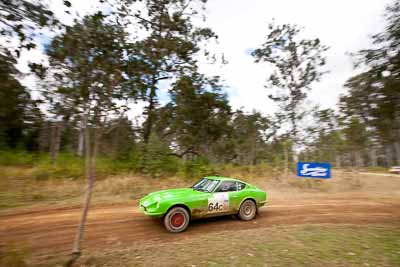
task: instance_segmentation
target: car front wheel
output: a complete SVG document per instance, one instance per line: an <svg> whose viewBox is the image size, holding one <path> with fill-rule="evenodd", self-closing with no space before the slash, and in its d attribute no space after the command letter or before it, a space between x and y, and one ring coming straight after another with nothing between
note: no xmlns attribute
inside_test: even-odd
<svg viewBox="0 0 400 267"><path fill-rule="evenodd" d="M255 204L252 200L245 200L241 205L239 211L238 217L242 220L247 221L251 220L255 218L257 212L257 208Z"/></svg>
<svg viewBox="0 0 400 267"><path fill-rule="evenodd" d="M185 208L181 207L177 207L173 208L165 215L164 220L164 225L166 229L170 232L174 233L178 233L184 231L188 227L190 219L189 213L188 212Z"/></svg>

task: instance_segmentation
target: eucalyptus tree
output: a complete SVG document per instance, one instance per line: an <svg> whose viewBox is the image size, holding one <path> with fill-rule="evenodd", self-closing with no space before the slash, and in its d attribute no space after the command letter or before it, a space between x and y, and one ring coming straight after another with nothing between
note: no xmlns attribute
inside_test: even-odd
<svg viewBox="0 0 400 267"><path fill-rule="evenodd" d="M255 110L248 114L241 110L237 110L233 115L231 120L232 132L232 146L234 150L234 161L244 165L257 164L263 153L264 146L275 133L273 132L274 131L267 133L273 129L271 120Z"/></svg>
<svg viewBox="0 0 400 267"><path fill-rule="evenodd" d="M38 146L34 136L38 134L38 127L40 127L41 114L38 108L38 102L31 99L29 89L21 85L19 81L21 74L15 66L22 51L36 48L36 39L43 29L52 30L63 26L55 17L52 11L49 10L49 2L33 0L29 1L23 0L2 0L0 3L0 48L1 74L0 83L1 93L9 97L1 98L2 119L2 127L3 137L7 139L6 143L11 147L15 148L17 143L25 143L30 150ZM65 6L70 6L69 1L64 1ZM7 137L10 133L12 137Z"/></svg>
<svg viewBox="0 0 400 267"><path fill-rule="evenodd" d="M372 36L373 48L361 50L356 55L356 67L361 65L368 70L349 79L346 85L349 89L349 93L342 97L342 105L346 106L348 110L361 117L364 121L368 121L369 126L377 130L377 133L381 142L385 147L388 164L393 164L395 157L398 165L400 163L400 81L400 20L400 1L396 0L386 7L386 11L384 17L386 21L386 26L382 32Z"/></svg>
<svg viewBox="0 0 400 267"><path fill-rule="evenodd" d="M159 116L155 127L156 131L163 139L168 141L171 145L175 144L176 153L174 155L180 157L189 157L189 155L212 157L215 144L222 138L226 137L229 131L229 122L231 115L231 108L228 102L226 94L222 93L218 78L207 78L203 75L198 73L193 74L180 77L173 85L170 91L171 101L165 106L158 109Z"/></svg>
<svg viewBox="0 0 400 267"><path fill-rule="evenodd" d="M10 44L17 40L17 44L13 52L15 56L19 57L21 49L30 49L35 48L36 45L34 41L38 29L46 27L51 28L55 26L60 26L59 21L54 16L53 12L48 9L48 2L44 1L33 0L29 1L25 0L0 0L0 37L7 42L2 45ZM70 6L70 1L64 1L65 6Z"/></svg>
<svg viewBox="0 0 400 267"><path fill-rule="evenodd" d="M147 117L144 124L143 135L143 141L147 144L152 131L155 118L155 110L158 104L158 92L161 86L167 86L183 75L187 75L191 72L196 71L197 60L201 51L208 55L210 54L202 48L202 44L217 37L210 28L196 26L193 21L200 16L206 2L205 0L146 0L144 3L146 8L144 12L139 11L135 13L135 17L146 32L146 37L140 41L135 43L132 49L130 60L132 66L137 66L136 71L140 72L140 85L145 99L148 103L144 113Z"/></svg>
<svg viewBox="0 0 400 267"><path fill-rule="evenodd" d="M49 57L49 67L47 85L46 99L52 108L59 114L66 114L73 118L78 118L83 121L83 125L85 136L85 173L87 180L87 188L84 196L82 213L73 248L72 256L67 265L71 265L79 258L81 243L95 179L96 158L100 141L108 119L125 111L127 107L121 102L132 96L134 91L126 73L126 33L123 27L109 20L99 12L91 16L87 16L73 25L67 28L65 32L55 37L47 48L46 52Z"/></svg>
<svg viewBox="0 0 400 267"><path fill-rule="evenodd" d="M37 102L32 99L28 89L19 82L18 77L20 74L17 68L15 67L16 61L8 50L4 49L0 55L0 141L0 149L14 149L21 145L24 148L33 149L37 147L37 143L34 137L38 134L38 127L43 116L37 106Z"/></svg>
<svg viewBox="0 0 400 267"><path fill-rule="evenodd" d="M265 86L270 93L268 97L277 104L279 109L277 117L284 126L282 127L285 131L286 139L292 141L295 145L299 143L299 135L300 131L299 122L305 117L304 104L308 93L315 82L319 81L324 73L321 68L325 63L324 53L328 48L322 44L318 38L314 39L307 39L301 38L301 28L296 25L285 24L277 26L274 22L269 25L267 37L264 43L252 53L256 63L268 63L273 72L269 75Z"/></svg>
<svg viewBox="0 0 400 267"><path fill-rule="evenodd" d="M343 155L346 151L346 147L342 130L343 126L343 120L338 113L331 109L319 109L313 113L313 124L305 130L309 140L306 144L306 148L302 153L302 160L308 161L310 160L331 162L335 162L336 167L342 167Z"/></svg>
<svg viewBox="0 0 400 267"><path fill-rule="evenodd" d="M381 89L381 85L379 81L373 73L367 72L366 73L362 73L350 78L345 84L345 86L348 90L346 93L340 96L340 100L338 104L343 117L345 117L344 124L348 124L352 119L356 119L365 125L368 142L364 142L366 146L358 151L353 153L356 157L360 157L359 154L363 151L368 152L371 166L377 166L377 152L381 149L382 145L386 143L391 132L391 127L387 124L387 120L382 118L383 113L378 102L382 102L378 95Z"/></svg>
<svg viewBox="0 0 400 267"><path fill-rule="evenodd" d="M356 117L351 117L349 121L347 122L343 131L345 139L346 149L350 152L352 157L353 165L358 168L364 166L364 163L362 155L363 150L367 147L367 144L369 140L368 131L367 133L366 125L360 121L360 119Z"/></svg>

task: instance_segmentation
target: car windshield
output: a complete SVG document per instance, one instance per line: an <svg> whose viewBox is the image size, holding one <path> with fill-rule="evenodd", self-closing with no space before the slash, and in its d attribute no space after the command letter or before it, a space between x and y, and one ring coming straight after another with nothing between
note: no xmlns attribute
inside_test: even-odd
<svg viewBox="0 0 400 267"><path fill-rule="evenodd" d="M205 192L213 192L213 191L219 182L218 180L214 180L205 178L202 178L202 179L192 186L191 188L198 191Z"/></svg>

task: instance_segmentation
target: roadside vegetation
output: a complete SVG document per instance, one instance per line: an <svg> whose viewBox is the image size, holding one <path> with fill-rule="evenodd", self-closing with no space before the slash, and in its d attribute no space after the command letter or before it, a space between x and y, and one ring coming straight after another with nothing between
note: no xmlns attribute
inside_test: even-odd
<svg viewBox="0 0 400 267"><path fill-rule="evenodd" d="M138 199L150 192L169 188L190 186L201 177L208 175L219 175L238 178L254 184L268 191L273 190L301 193L310 192L354 192L367 189L371 192L391 192L397 188L396 177L385 177L384 181L380 176L362 176L351 169L333 170L333 179L323 181L311 179L301 179L292 174L284 175L279 166L272 166L267 164L247 165L238 165L230 164L220 165L190 162L190 167L187 162L177 161L173 171L163 171L161 175L155 177L141 172L135 163L128 160L115 160L109 157L99 157L97 168L98 175L93 197L94 204L114 202L124 202ZM52 163L48 154L35 154L23 152L13 153L4 153L0 167L1 178L0 183L0 209L21 208L40 205L76 205L80 204L85 182L83 160L68 154L61 153L56 163ZM378 172L386 171L385 169L373 170ZM168 165L168 170L173 169Z"/></svg>
<svg viewBox="0 0 400 267"><path fill-rule="evenodd" d="M201 64L229 64L224 54L214 53L211 48L218 45L218 35L207 23L207 0L153 0L135 1L92 0L90 12L82 13L68 0L55 0L56 4L38 0L0 1L0 208L5 209L40 204L75 204L83 194L82 211L70 260L66 265L72 267L81 255L81 246L92 196L95 202L135 199L154 189L185 185L204 175L223 175L241 178L268 186L307 191L358 190L368 186L368 182L350 174L340 175L339 183L291 179L297 161L329 162L338 169L386 168L400 163L400 96L399 89L400 65L398 60L400 53L400 0L394 0L387 7L384 14L385 24L383 31L372 36L373 48L353 51L360 71L343 85L348 90L338 98L337 108L327 109L309 101L310 92L329 70L324 69L328 47L316 36L312 36L300 25L271 22L259 36L265 36L250 54L255 64L266 65L265 105L274 104L278 108L271 114L235 108L230 101L223 78L204 74ZM60 19L52 8L58 5L64 12ZM35 83L25 86L21 79L29 76ZM142 108L141 116L133 118L131 112ZM21 73L21 56L30 60L22 63L25 73ZM43 60L37 60L31 50L39 53Z"/></svg>
<svg viewBox="0 0 400 267"><path fill-rule="evenodd" d="M170 266L175 266L178 260L181 266L303 266L400 266L400 230L389 228L373 226L346 226L312 225L302 225L300 226L279 226L254 230L250 230L219 232L217 236L212 233L187 241L183 240L169 243L154 243L100 252L87 257L85 263L89 266L111 266L116 258L121 266L147 266L151 265ZM157 263L154 262L153 255L157 255ZM180 253L171 253L173 251Z"/></svg>
<svg viewBox="0 0 400 267"><path fill-rule="evenodd" d="M223 231L216 233L210 233L188 239L176 239L170 242L142 242L138 244L134 243L128 246L114 245L109 249L97 251L89 251L81 260L81 266L93 267L108 266L176 266L179 261L179 266L269 266L273 267L290 266L355 266L371 266L394 267L400 265L400 229L380 226L322 225L299 225L297 226L274 226L270 228L253 229L236 231ZM32 263L29 259L29 251L21 246L19 250L16 246L9 248L0 262L9 266L35 266L39 267L62 266L63 258L51 259L47 264Z"/></svg>

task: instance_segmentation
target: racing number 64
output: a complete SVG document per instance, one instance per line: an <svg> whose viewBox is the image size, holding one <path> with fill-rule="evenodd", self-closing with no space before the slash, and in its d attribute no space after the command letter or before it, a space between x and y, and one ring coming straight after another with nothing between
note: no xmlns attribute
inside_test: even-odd
<svg viewBox="0 0 400 267"><path fill-rule="evenodd" d="M208 211L218 211L223 209L223 204L219 204L218 202L214 203L209 203L208 207Z"/></svg>

